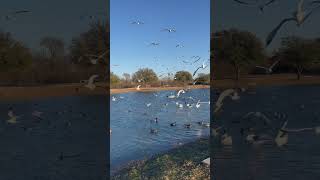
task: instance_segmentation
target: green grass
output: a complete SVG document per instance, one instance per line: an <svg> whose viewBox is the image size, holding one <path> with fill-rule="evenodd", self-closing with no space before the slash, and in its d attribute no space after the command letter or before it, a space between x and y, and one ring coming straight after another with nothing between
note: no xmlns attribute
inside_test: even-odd
<svg viewBox="0 0 320 180"><path fill-rule="evenodd" d="M209 139L200 139L194 142L189 143L174 149L166 153L157 155L147 160L138 161L119 171L110 179L119 180L125 179L136 180L141 180L145 179L152 180L183 180L187 180L191 179L198 180L203 180L210 179L210 173L209 166L203 164L200 162L209 156Z"/></svg>

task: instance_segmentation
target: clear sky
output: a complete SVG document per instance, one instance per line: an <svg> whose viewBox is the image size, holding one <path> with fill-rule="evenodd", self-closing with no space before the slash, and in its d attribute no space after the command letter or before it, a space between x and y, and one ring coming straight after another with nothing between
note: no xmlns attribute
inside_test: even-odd
<svg viewBox="0 0 320 180"><path fill-rule="evenodd" d="M186 70L192 72L206 60L209 65L210 33L210 0L110 0L111 44L111 71L121 76L124 73L134 73L140 67L149 67L159 74L163 71L166 72L171 71ZM192 65L187 65L181 61L191 61L191 56L200 56L201 58L198 62ZM175 28L177 32L173 33L160 31L165 28ZM141 21L146 24L141 25L133 25L130 21ZM208 73L211 69L208 67L204 70L200 70L201 73ZM159 46L148 46L153 42L161 43ZM185 47L179 48L175 48L180 43Z"/></svg>
<svg viewBox="0 0 320 180"><path fill-rule="evenodd" d="M30 47L34 48L38 46L40 38L47 36L55 36L64 39L66 43L70 42L71 38L77 36L88 29L90 21L88 18L83 20L79 19L81 15L94 15L97 13L107 13L108 5L108 0L28 0L24 1L18 0L1 0L0 5L0 29L4 31L11 32L15 38L23 42ZM16 10L29 10L33 12L31 13L20 15L14 20L7 21L2 17ZM96 16L100 19L106 19L108 16Z"/></svg>
<svg viewBox="0 0 320 180"><path fill-rule="evenodd" d="M291 17L293 12L297 9L297 4L299 0L282 1L280 0L275 1L275 3L265 8L264 13L260 12L256 6L250 6L242 5L237 3L233 0L214 0L212 4L212 12L211 27L213 32L234 27L243 30L247 30L256 33L264 42L269 32L285 18ZM280 43L281 38L290 35L298 35L307 38L316 37L320 37L320 25L319 21L320 17L320 9L317 9L304 23L301 27L297 27L295 22L290 22L284 25L282 29L281 28L274 40L270 45L267 50L271 53L271 50L278 47ZM305 0L306 5L311 0ZM268 0L264 0L265 3ZM259 1L263 2L263 0Z"/></svg>

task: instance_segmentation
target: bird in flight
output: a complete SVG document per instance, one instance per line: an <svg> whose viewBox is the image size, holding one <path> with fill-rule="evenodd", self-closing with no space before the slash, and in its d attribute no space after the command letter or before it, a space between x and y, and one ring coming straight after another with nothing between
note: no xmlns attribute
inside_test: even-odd
<svg viewBox="0 0 320 180"><path fill-rule="evenodd" d="M172 32L176 32L176 29L174 28L166 28L161 31L166 31L170 33Z"/></svg>
<svg viewBox="0 0 320 180"><path fill-rule="evenodd" d="M275 62L269 67L257 66L255 67L260 68L261 68L265 70L266 72L266 74L271 74L273 71L273 69L275 66L276 65L279 63L279 60Z"/></svg>
<svg viewBox="0 0 320 180"><path fill-rule="evenodd" d="M203 64L194 71L193 76L195 76L195 75L199 69L204 69L209 66L205 64L205 62L203 62Z"/></svg>
<svg viewBox="0 0 320 180"><path fill-rule="evenodd" d="M313 13L315 9L319 8L320 6L315 7L310 10L310 11L306 13L306 9L305 11L303 4L304 6L304 0L299 0L297 7L297 10L293 13L292 17L286 18L281 21L268 35L266 39L266 46L268 46L272 41L276 35L277 33L284 24L291 21L295 21L296 22L298 27L300 27L305 21L305 20L309 18L312 13Z"/></svg>
<svg viewBox="0 0 320 180"><path fill-rule="evenodd" d="M131 24L136 25L143 25L145 23L141 21L131 21Z"/></svg>
<svg viewBox="0 0 320 180"><path fill-rule="evenodd" d="M98 75L92 75L92 77L91 75L88 81L88 82L84 87L91 89L89 90L94 90L96 87L94 83L94 80L98 77L100 76Z"/></svg>

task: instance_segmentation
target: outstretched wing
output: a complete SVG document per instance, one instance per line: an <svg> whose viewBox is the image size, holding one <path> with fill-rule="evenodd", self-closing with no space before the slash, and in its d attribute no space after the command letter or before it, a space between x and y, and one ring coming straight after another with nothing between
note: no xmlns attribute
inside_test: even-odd
<svg viewBox="0 0 320 180"><path fill-rule="evenodd" d="M295 21L297 19L293 18L285 18L287 19L283 19L268 35L266 39L266 46L268 46L272 41L281 27L282 27L283 24L289 21L293 21L291 20Z"/></svg>

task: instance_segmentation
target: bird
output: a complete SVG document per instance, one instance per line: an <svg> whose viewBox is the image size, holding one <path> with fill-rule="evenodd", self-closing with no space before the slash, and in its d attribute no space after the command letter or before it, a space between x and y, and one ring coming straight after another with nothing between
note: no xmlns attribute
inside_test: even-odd
<svg viewBox="0 0 320 180"><path fill-rule="evenodd" d="M283 130L286 126L288 122L289 121L285 121L282 127L278 132L277 137L276 135L275 141L278 147L280 147L288 143L288 133L284 130Z"/></svg>
<svg viewBox="0 0 320 180"><path fill-rule="evenodd" d="M94 90L96 87L95 83L94 85L94 80L98 77L100 76L98 75L92 75L92 77L91 75L88 81L88 82L84 87L91 89L89 90Z"/></svg>
<svg viewBox="0 0 320 180"><path fill-rule="evenodd" d="M32 114L32 116L37 117L37 118L42 119L41 114L42 116L43 112L37 111L33 111Z"/></svg>
<svg viewBox="0 0 320 180"><path fill-rule="evenodd" d="M199 69L204 69L209 65L204 64L206 63L204 61L203 64L194 71L193 76L195 76L195 75Z"/></svg>
<svg viewBox="0 0 320 180"><path fill-rule="evenodd" d="M143 25L145 23L141 21L131 21L131 24L136 25Z"/></svg>
<svg viewBox="0 0 320 180"><path fill-rule="evenodd" d="M167 96L169 99L172 99L176 97L175 95L171 95Z"/></svg>
<svg viewBox="0 0 320 180"><path fill-rule="evenodd" d="M176 126L176 122L174 122L169 125L171 126Z"/></svg>
<svg viewBox="0 0 320 180"><path fill-rule="evenodd" d="M150 46L159 46L160 44L161 43L153 42L148 45Z"/></svg>
<svg viewBox="0 0 320 180"><path fill-rule="evenodd" d="M257 68L261 68L265 70L266 72L266 74L271 74L273 72L273 68L281 61L277 60L279 61L275 61L270 67L256 66Z"/></svg>
<svg viewBox="0 0 320 180"><path fill-rule="evenodd" d="M191 124L189 123L185 124L184 123L184 127L190 129L191 128Z"/></svg>
<svg viewBox="0 0 320 180"><path fill-rule="evenodd" d="M17 119L21 116L18 116L14 115L12 108L9 108L8 115L10 119L7 120L7 123L12 124L16 124L17 123Z"/></svg>
<svg viewBox="0 0 320 180"><path fill-rule="evenodd" d="M176 48L180 48L178 47L182 48L185 46L181 44L177 44L176 47Z"/></svg>
<svg viewBox="0 0 320 180"><path fill-rule="evenodd" d="M141 85L138 85L136 88L136 90L140 90Z"/></svg>
<svg viewBox="0 0 320 180"><path fill-rule="evenodd" d="M243 118L243 119L247 118L252 115L258 117L258 118L262 118L266 123L270 124L271 122L271 120L264 114L260 112L250 112L246 114Z"/></svg>
<svg viewBox="0 0 320 180"><path fill-rule="evenodd" d="M179 97L182 92L184 94L186 92L182 89L180 90L179 90L176 96L177 97Z"/></svg>
<svg viewBox="0 0 320 180"><path fill-rule="evenodd" d="M149 107L151 106L151 103L147 103L146 106Z"/></svg>
<svg viewBox="0 0 320 180"><path fill-rule="evenodd" d="M200 108L201 104L200 106L200 100L198 100L198 102L196 104L196 108Z"/></svg>
<svg viewBox="0 0 320 180"><path fill-rule="evenodd" d="M206 127L210 127L210 123L208 122L201 121L197 123L200 125Z"/></svg>
<svg viewBox="0 0 320 180"><path fill-rule="evenodd" d="M231 146L233 142L232 141L232 136L231 136L226 133L225 132L222 136L221 140L221 144L225 145L226 146Z"/></svg>
<svg viewBox="0 0 320 180"><path fill-rule="evenodd" d="M176 32L176 29L174 28L166 28L161 31L168 31L169 33L173 32Z"/></svg>
<svg viewBox="0 0 320 180"><path fill-rule="evenodd" d="M224 90L219 96L218 99L215 104L215 108L214 111L215 113L219 111L221 108L223 104L223 100L228 96L232 97L233 100L236 100L238 96L236 93L237 92L233 89L226 89L228 90Z"/></svg>
<svg viewBox="0 0 320 180"><path fill-rule="evenodd" d="M304 1L305 0L299 0L297 7L297 9L293 14L291 17L283 19L268 35L266 39L266 46L268 46L272 41L273 40L277 33L284 24L291 21L295 21L296 22L298 27L299 27L304 23L306 19L308 19L315 9L319 8L320 6L315 7L306 14L305 10L303 9Z"/></svg>
<svg viewBox="0 0 320 180"><path fill-rule="evenodd" d="M113 95L112 97L112 101L116 101L116 99Z"/></svg>
<svg viewBox="0 0 320 180"><path fill-rule="evenodd" d="M98 61L99 60L103 58L103 57L107 52L107 51L103 53L102 54L97 56L98 55L87 55L85 56L89 57L91 64L92 64L96 65ZM90 58L90 57L94 57L95 58Z"/></svg>

